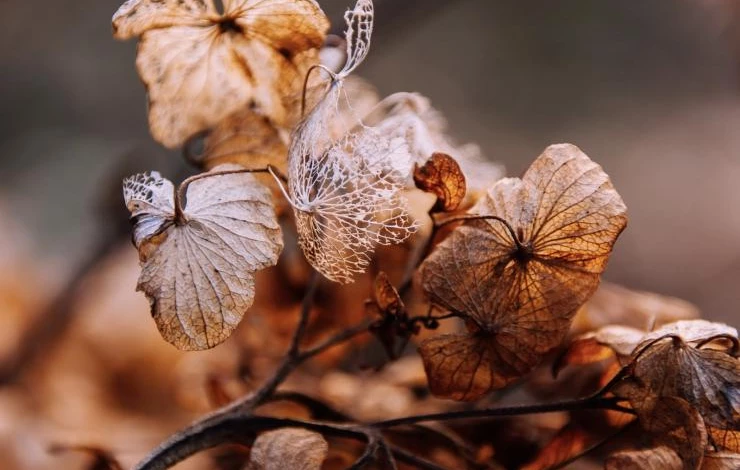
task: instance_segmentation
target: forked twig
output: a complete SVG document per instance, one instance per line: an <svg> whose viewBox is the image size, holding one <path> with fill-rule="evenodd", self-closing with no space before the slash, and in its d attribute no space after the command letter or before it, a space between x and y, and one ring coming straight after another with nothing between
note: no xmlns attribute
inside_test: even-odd
<svg viewBox="0 0 740 470"><path fill-rule="evenodd" d="M200 451L228 442L241 442L234 434L240 429L253 427L261 431L272 429L275 422L263 417L253 415L254 409L269 400L282 383L300 364L313 357L366 331L369 325L368 321L344 330L323 342L301 352L300 344L304 338L320 277L315 271L312 276L302 302L300 317L288 350L283 360L270 378L256 391L218 410L172 436L157 447L154 451L135 467L138 470L152 470L165 469ZM304 423L298 421L275 427L282 427L294 425L308 429L315 425L327 427L318 422ZM365 436L367 432L356 431Z"/></svg>

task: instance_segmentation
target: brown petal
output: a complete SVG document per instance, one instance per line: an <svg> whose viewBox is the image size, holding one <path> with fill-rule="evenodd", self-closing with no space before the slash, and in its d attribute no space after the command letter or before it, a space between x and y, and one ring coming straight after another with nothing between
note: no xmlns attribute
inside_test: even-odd
<svg viewBox="0 0 740 470"><path fill-rule="evenodd" d="M280 137L277 130L268 119L246 108L221 121L208 135L204 142L203 155L197 160L207 171L221 164L237 164L243 167L252 169L265 168L269 165L275 166L281 171L286 171L287 147Z"/></svg>
<svg viewBox="0 0 740 470"><path fill-rule="evenodd" d="M573 145L550 146L533 164L522 180L509 178L499 181L470 212L482 216L494 216L500 219L475 220L454 230L421 265L420 274L423 289L434 303L471 320L488 336L491 351L498 359L495 367L508 366L522 373L529 371L548 352L562 341L577 310L595 291L614 242L626 223L625 207L603 170ZM491 387L508 382L490 381Z"/></svg>
<svg viewBox="0 0 740 470"><path fill-rule="evenodd" d="M394 316L401 314L405 308L403 303L397 291L390 281L386 273L381 271L376 277L374 284L374 294L376 302L381 311Z"/></svg>
<svg viewBox="0 0 740 470"><path fill-rule="evenodd" d="M592 337L586 337L584 338L577 338L571 342L567 349L554 362L552 368L553 377L557 377L560 371L568 365L583 365L601 361L610 358L614 358L614 351L609 347L598 342L596 338Z"/></svg>
<svg viewBox="0 0 740 470"><path fill-rule="evenodd" d="M140 37L137 59L138 72L148 91L150 128L154 138L167 147L175 148L197 133L215 126L223 119L236 112L254 105L255 109L280 126L290 114L284 107L283 98L298 91L301 87L305 72L318 61L318 48L323 42L329 22L315 1L309 0L282 2L251 0L237 3L227 2L225 14L218 14L210 0L163 1L145 0L128 0L114 16L115 36L121 38Z"/></svg>
<svg viewBox="0 0 740 470"><path fill-rule="evenodd" d="M163 337L179 349L196 350L212 348L228 338L254 300L254 272L275 264L282 249L282 238L268 189L260 184L251 173L220 175L216 174L193 181L187 188L187 198L181 219L174 223L162 223L175 219L172 197L166 198L160 193L173 188L169 182L157 174L136 176L124 181L127 204L136 220L134 231L142 262L142 270L137 286L150 300L153 317ZM161 234L141 227L166 227ZM152 246L148 237L153 233L158 242Z"/></svg>
<svg viewBox="0 0 740 470"><path fill-rule="evenodd" d="M247 470L280 470L284 469L307 470L320 470L328 452L328 445L324 438L318 433L299 428L287 428L262 433L255 441L250 454L250 460Z"/></svg>
<svg viewBox="0 0 740 470"><path fill-rule="evenodd" d="M715 453L709 453L705 455L702 465L701 470L737 470L740 466L740 454L728 452L717 452Z"/></svg>
<svg viewBox="0 0 740 470"><path fill-rule="evenodd" d="M449 155L442 153L434 153L431 157L423 166L415 168L413 177L417 187L422 190L437 195L437 201L433 210L449 212L456 210L464 199L466 192L465 178L457 162Z"/></svg>
<svg viewBox="0 0 740 470"><path fill-rule="evenodd" d="M667 470L683 470L683 465L680 458L672 449L663 446L655 448L638 451L630 451L620 452L612 455L605 461L605 470L652 470L656 469Z"/></svg>
<svg viewBox="0 0 740 470"><path fill-rule="evenodd" d="M501 357L492 346L493 339L484 335L446 334L437 336L424 340L419 348L427 375L431 391L435 396L457 400L470 401L476 400L491 390L501 388L515 380L528 370L529 365L519 359Z"/></svg>
<svg viewBox="0 0 740 470"><path fill-rule="evenodd" d="M616 385L613 391L616 395L629 399L633 407L638 410L644 407L641 401L667 397L675 397L685 400L697 409L708 426L723 429L736 429L740 420L740 361L723 351L708 349L700 349L690 345L677 336L668 336L637 349L630 366L629 377Z"/></svg>

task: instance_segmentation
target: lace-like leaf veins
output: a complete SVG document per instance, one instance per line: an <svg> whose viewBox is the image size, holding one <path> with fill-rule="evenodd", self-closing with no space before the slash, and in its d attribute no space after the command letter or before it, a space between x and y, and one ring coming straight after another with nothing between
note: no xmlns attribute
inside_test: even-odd
<svg viewBox="0 0 740 470"><path fill-rule="evenodd" d="M372 1L359 0L353 9L346 14L348 59L343 69L333 76L326 94L298 126L293 136L288 156L289 168L288 197L294 209L300 245L309 263L326 277L337 282L350 283L354 275L365 271L375 246L400 243L416 229L406 212L406 203L401 194L404 181L403 168L408 168L410 159L407 144L403 138L388 138L363 125L357 120L342 127L347 130L340 138L334 138L331 131L342 117L338 111L343 81L361 62L368 52L373 20Z"/></svg>
<svg viewBox="0 0 740 470"><path fill-rule="evenodd" d="M567 332L575 312L596 290L614 243L626 224L626 208L604 171L574 145L562 144L548 147L521 179L508 178L498 181L470 212L488 218L474 220L454 230L421 265L420 274L423 289L434 303L466 319L468 334L442 335L428 339L420 347L431 388L436 395L461 400L474 400L491 390L502 387L531 370L545 354L559 344Z"/></svg>
<svg viewBox="0 0 740 470"><path fill-rule="evenodd" d="M153 317L163 337L178 348L186 350L210 349L228 338L254 300L254 271L276 264L282 248L282 236L273 208L270 192L249 173L202 174L185 187L187 201L183 207L175 193L171 182L153 172L124 179L124 197L134 223L134 243L139 251L142 269L137 288L145 293L150 300Z"/></svg>
<svg viewBox="0 0 740 470"><path fill-rule="evenodd" d="M260 112L280 125L287 116L282 98L299 90L306 70L318 61L318 49L323 43L329 22L315 0L223 0L224 12L218 12L212 0L129 0L120 7L113 17L114 36L120 40L140 36L137 60L138 71L148 90L150 128L155 139L168 147L176 147L198 132L210 128L227 116L254 103Z"/></svg>

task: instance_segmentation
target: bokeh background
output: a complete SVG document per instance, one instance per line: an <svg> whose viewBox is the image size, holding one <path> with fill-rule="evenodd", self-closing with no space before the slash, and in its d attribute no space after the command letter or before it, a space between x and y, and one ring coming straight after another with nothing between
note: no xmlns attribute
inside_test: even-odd
<svg viewBox="0 0 740 470"><path fill-rule="evenodd" d="M618 242L605 277L622 285L682 297L698 305L706 317L740 326L740 106L740 4L735 0L659 0L594 2L590 0L375 0L377 16L373 50L358 72L385 93L419 91L447 116L452 134L460 142L476 142L489 159L504 164L509 175L519 175L549 143L575 143L606 169L629 207L630 224ZM176 152L166 151L151 140L147 128L145 91L134 69L136 42L118 43L111 38L110 19L121 0L0 0L0 469L88 468L89 458L81 456L50 457L49 442L96 442L130 465L164 437L210 409L192 396L201 393L207 374L239 370L234 342L204 353L182 354L164 342L156 331L143 295L134 291L138 268L133 246L118 251L65 296L63 286L111 239L129 230L120 190L121 176L154 168L175 179L190 171ZM339 33L343 29L342 15L352 0L319 0ZM403 414L415 398L404 388L401 401L389 400L386 388L376 394ZM46 359L22 375L12 368L16 356ZM44 349L56 330L65 331L49 350ZM41 325L41 334L26 335L28 326ZM196 460L190 468L205 468ZM366 406L377 412L378 402Z"/></svg>
<svg viewBox="0 0 740 470"><path fill-rule="evenodd" d="M618 244L606 277L629 286L680 296L698 304L708 317L736 321L740 279L740 125L738 7L730 0L651 0L642 2L442 0L378 0L377 34L373 50L360 72L385 93L403 90L421 91L446 115L457 139L479 143L488 158L504 163L510 175L518 175L548 143L573 142L606 168L629 207L630 225ZM120 168L173 170L180 163L176 154L159 148L148 136L144 90L134 70L135 42L121 43L110 38L110 19L118 0L14 1L0 1L0 187L3 203L16 219L29 228L38 255L64 269L78 262L99 232L100 219L92 209L106 188L116 186ZM347 1L323 0L322 6L338 26Z"/></svg>

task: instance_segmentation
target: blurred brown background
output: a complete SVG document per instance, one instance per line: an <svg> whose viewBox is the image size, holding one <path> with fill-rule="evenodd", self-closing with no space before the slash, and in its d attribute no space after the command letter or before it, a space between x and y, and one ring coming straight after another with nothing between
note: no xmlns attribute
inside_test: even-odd
<svg viewBox="0 0 740 470"><path fill-rule="evenodd" d="M424 93L448 116L454 135L461 141L477 141L488 157L505 164L510 175L518 175L548 143L572 141L605 167L630 208L630 225L618 244L606 278L631 286L676 295L696 302L708 316L738 325L737 304L740 297L740 104L738 69L738 41L732 0L650 0L635 2L480 0L377 0L377 32L374 47L360 73L376 84L382 93L405 90ZM171 175L180 163L177 155L159 148L148 136L144 91L134 69L135 42L119 43L110 38L110 18L120 2L116 0L21 1L1 0L0 5L0 203L30 228L40 258L66 268L76 263L100 233L92 208L106 188L118 191L117 172L126 158L128 170L162 169ZM340 32L342 13L351 0L320 1Z"/></svg>

